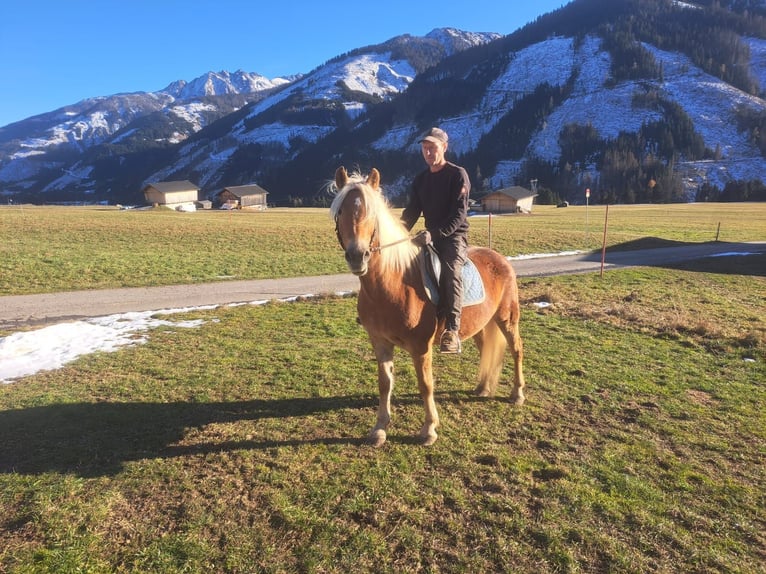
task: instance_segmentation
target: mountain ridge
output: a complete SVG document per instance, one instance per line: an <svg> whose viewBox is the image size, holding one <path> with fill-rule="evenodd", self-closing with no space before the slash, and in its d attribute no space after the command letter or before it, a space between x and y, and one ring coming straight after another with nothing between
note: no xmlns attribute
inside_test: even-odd
<svg viewBox="0 0 766 574"><path fill-rule="evenodd" d="M100 100L93 108L103 114L87 126L68 125L55 142L12 147L0 127L0 183L7 193L48 198L75 196L128 203L141 201L138 192L146 182L191 178L211 197L224 186L256 182L268 189L272 200L294 204L321 201L320 187L338 164L381 168L388 193L401 197L411 176L422 167L415 136L429 125L442 125L451 135L450 157L465 163L478 193L502 186L539 179L545 200L578 199L579 190L592 187L599 201L673 201L727 197L727 188L737 182L759 181L766 170L766 106L759 89L766 84L766 28L761 2L731 5L643 0L576 0L507 36L438 29L421 38L404 35L337 56L308 73L268 85L249 78L262 89L246 96L236 92L243 72L212 72L188 83L173 83L151 96L123 95L117 98L148 98L149 113L108 134L107 104ZM177 102L174 95L188 88L198 94L216 92Z"/></svg>

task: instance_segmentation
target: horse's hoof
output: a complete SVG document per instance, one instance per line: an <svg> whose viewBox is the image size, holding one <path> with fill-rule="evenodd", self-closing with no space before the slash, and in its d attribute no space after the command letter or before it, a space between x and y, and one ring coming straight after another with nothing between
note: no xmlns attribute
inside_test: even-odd
<svg viewBox="0 0 766 574"><path fill-rule="evenodd" d="M479 386L477 386L474 392L476 396L480 397L489 398L493 396L494 395L491 390L485 387Z"/></svg>
<svg viewBox="0 0 766 574"><path fill-rule="evenodd" d="M420 438L422 438L422 445L425 446L429 446L433 445L436 441L438 437L439 436L435 433Z"/></svg>
<svg viewBox="0 0 766 574"><path fill-rule="evenodd" d="M368 440L371 445L376 448L380 448L386 441L387 438L386 431L382 429L373 429L368 436Z"/></svg>
<svg viewBox="0 0 766 574"><path fill-rule="evenodd" d="M520 407L524 404L525 400L525 396L522 394L512 394L511 397L511 401L514 406Z"/></svg>

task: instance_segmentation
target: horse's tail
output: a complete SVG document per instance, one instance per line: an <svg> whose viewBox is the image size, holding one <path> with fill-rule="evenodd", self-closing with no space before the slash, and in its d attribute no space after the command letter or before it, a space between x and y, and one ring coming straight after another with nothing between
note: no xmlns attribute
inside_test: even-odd
<svg viewBox="0 0 766 574"><path fill-rule="evenodd" d="M476 391L483 396L493 396L496 390L503 364L504 356L507 345L507 341L500 328L495 320L490 320L482 331L481 336L479 375L479 384Z"/></svg>

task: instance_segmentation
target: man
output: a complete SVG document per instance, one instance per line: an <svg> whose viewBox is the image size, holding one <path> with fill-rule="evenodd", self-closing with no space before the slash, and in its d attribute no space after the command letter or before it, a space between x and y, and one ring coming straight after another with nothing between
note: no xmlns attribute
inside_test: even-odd
<svg viewBox="0 0 766 574"><path fill-rule="evenodd" d="M465 169L448 161L444 158L448 147L448 134L441 129L435 127L430 129L420 138L421 150L428 168L416 176L412 184L408 206L404 209L401 219L408 230L412 228L422 213L426 229L413 238L414 242L422 246L432 242L439 255L442 266L440 294L440 317L445 319L445 330L440 341L440 353L461 353L459 332L462 302L462 278L461 273L466 257L468 224L467 217L470 182Z"/></svg>

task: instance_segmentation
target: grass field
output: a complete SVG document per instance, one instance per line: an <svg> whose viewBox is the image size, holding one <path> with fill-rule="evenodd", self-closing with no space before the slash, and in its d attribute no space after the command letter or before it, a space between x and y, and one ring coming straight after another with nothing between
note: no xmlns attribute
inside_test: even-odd
<svg viewBox="0 0 766 574"><path fill-rule="evenodd" d="M1 206L0 211L0 295L131 286L165 285L223 280L317 275L347 272L326 209L277 209L260 213L209 211L180 213L164 209L143 211L98 207L78 208L14 206ZM683 204L628 206L610 206L607 245L613 249L635 246L660 246L668 242L731 241L766 240L766 204ZM506 255L601 249L603 234L605 206L557 208L537 205L532 215L471 217L470 242L479 245L489 245Z"/></svg>
<svg viewBox="0 0 766 574"><path fill-rule="evenodd" d="M373 354L356 318L354 296L193 311L186 316L205 321L199 329L156 329L144 345L86 356L62 369L31 376L0 388L0 572L206 572L522 572L527 573L766 572L766 260L745 256L685 264L675 269L644 268L520 281L528 401L521 409L510 406L506 384L493 400L472 397L478 357L471 344L460 357L436 357L437 403L442 420L439 442L426 449L414 441L424 417L408 358L398 353L393 422L386 445L377 451L362 441L374 421L377 395ZM34 271L24 271L24 256L13 249L4 254L4 292L46 291L45 273L57 266L70 268L53 282L78 279L88 289L146 280L167 262L158 284L254 272L234 255L224 274L222 254L247 248L250 265L265 257L255 247L270 244L278 276L301 259L304 273L345 272L326 212L255 214L192 214L74 210L25 209L24 215L0 208L4 239L14 237ZM764 240L766 206L614 207L613 245L713 240L720 220L722 240ZM493 244L507 254L588 248L585 231L578 224L585 208L541 209L536 216L492 218ZM28 235L8 233L5 223L47 219L52 246L72 245L69 252L48 246L51 267L38 266L27 243L44 245L44 224ZM103 268L83 280L84 236L99 250ZM134 241L145 266L135 277L122 271ZM480 242L482 219L472 219L472 242ZM7 268L19 273L17 282L6 279ZM232 236L220 238L226 220Z"/></svg>

